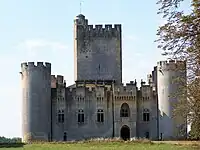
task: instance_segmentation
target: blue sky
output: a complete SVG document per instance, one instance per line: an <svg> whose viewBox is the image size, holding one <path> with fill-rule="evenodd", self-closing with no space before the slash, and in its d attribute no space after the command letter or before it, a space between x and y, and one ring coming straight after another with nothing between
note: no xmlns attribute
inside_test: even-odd
<svg viewBox="0 0 200 150"><path fill-rule="evenodd" d="M20 78L20 63L26 61L47 61L52 63L52 74L59 74L64 75L67 83L67 85L73 84L74 80L73 47L73 19L80 13L79 0L0 0L0 64L1 70L0 77L1 81L0 92L0 136L13 137L21 137L21 108L22 102ZM156 31L159 25L165 22L156 14L158 7L156 4L156 0L141 1L125 0L85 0L82 5L82 12L89 21L89 24L113 24L118 23L122 24L123 43L123 81L128 82L131 80L137 79L139 83L141 79L146 79L147 74L151 72L156 62L163 59L159 50L154 42L156 38ZM188 0L183 6L184 9L188 4Z"/></svg>

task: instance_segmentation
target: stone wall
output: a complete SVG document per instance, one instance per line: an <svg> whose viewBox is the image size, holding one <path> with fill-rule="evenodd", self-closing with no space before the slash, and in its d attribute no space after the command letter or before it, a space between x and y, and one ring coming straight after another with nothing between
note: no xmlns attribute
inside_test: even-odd
<svg viewBox="0 0 200 150"><path fill-rule="evenodd" d="M92 25L87 25L88 21L86 20L84 16L79 16L75 21L74 41L75 61L75 80L114 80L114 78L117 82L121 83L122 79L122 68L121 36L121 25L114 25L114 27L111 25L105 25L105 27L102 25L95 25L95 27Z"/></svg>
<svg viewBox="0 0 200 150"><path fill-rule="evenodd" d="M138 103L139 100L136 83L132 83L125 86L121 85L114 85L114 93L112 90L112 85L108 86L104 85L92 84L81 84L75 88L66 88L66 96L65 103L66 101L65 119L65 123L55 123L56 120L54 120L54 135L53 140L63 140L64 132L66 132L67 136L67 140L80 140L84 139L102 137L107 138L111 138L113 135L113 122L114 124L114 137L121 137L121 131L123 126L127 126L130 130L130 137L144 137L145 132L149 131L151 139L155 139L157 134L157 129L156 127L157 123L155 118L156 112L155 108L156 102L153 96L152 88L149 86L144 86L141 91L143 91L143 96L149 97L149 99L143 101L144 103L139 102L139 106ZM142 109L147 107L150 111L151 117L149 122L142 122ZM124 104L128 105L129 111L129 117L123 117L119 114ZM104 118L104 122L97 122L97 113L98 109L103 110ZM84 114L84 123L78 123L78 116L79 110L83 110ZM112 101L114 105L114 109L112 106ZM138 106L140 111L138 113ZM114 116L114 123L113 120L113 114ZM58 105L55 102L54 105ZM54 113L54 119L56 116ZM111 111L114 110L114 112Z"/></svg>

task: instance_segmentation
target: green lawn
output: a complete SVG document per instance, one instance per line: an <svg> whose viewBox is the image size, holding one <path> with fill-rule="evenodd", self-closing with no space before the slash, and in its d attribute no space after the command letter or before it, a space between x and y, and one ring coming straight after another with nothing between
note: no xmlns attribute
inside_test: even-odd
<svg viewBox="0 0 200 150"><path fill-rule="evenodd" d="M170 144L148 143L143 143L127 142L129 143L123 142L84 142L82 143L63 143L57 144L59 143L53 144L46 143L42 144L34 144L26 145L22 147L16 148L0 148L0 149L11 150L116 150L114 149L119 150L200 150L200 146L189 145L185 146L181 144L181 145Z"/></svg>

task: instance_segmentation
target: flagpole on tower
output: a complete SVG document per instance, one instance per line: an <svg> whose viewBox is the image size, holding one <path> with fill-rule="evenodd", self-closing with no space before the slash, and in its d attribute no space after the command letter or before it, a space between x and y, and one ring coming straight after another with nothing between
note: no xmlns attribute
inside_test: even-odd
<svg viewBox="0 0 200 150"><path fill-rule="evenodd" d="M82 4L83 0L80 0L80 15L82 12Z"/></svg>

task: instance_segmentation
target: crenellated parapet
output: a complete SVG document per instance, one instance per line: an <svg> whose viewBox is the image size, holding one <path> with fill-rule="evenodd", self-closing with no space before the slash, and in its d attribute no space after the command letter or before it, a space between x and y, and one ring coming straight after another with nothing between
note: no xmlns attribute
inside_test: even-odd
<svg viewBox="0 0 200 150"><path fill-rule="evenodd" d="M66 84L66 81L64 80L64 76L60 75L55 76L57 75L51 75L51 86L52 88L56 88L58 84L59 85L63 85L65 88Z"/></svg>
<svg viewBox="0 0 200 150"><path fill-rule="evenodd" d="M121 24L113 24L115 25L109 24L105 24L104 26L102 25L89 25L85 26L85 27L84 31L85 35L84 34L85 38L94 37L101 37L105 38L116 37L120 37L121 35Z"/></svg>
<svg viewBox="0 0 200 150"><path fill-rule="evenodd" d="M159 70L172 70L181 69L185 69L186 65L186 62L185 61L175 60L170 60L166 61L161 61L157 62L158 71Z"/></svg>
<svg viewBox="0 0 200 150"><path fill-rule="evenodd" d="M117 87L115 88L114 97L116 101L121 101L119 100L125 101L123 100L128 101L133 101L137 99L137 89L136 87L131 89L126 86L120 86L122 87Z"/></svg>
<svg viewBox="0 0 200 150"><path fill-rule="evenodd" d="M33 62L23 62L25 63L21 63L21 70L23 71L31 69L35 69L40 68L41 69L45 69L49 71L51 71L51 63L45 62L37 62L36 64Z"/></svg>
<svg viewBox="0 0 200 150"><path fill-rule="evenodd" d="M75 21L75 29L77 33L77 36L75 37L87 39L91 37L101 37L106 38L117 37L121 37L121 24L117 24L111 25L113 24L108 24L102 25L104 24L89 25L87 20L84 15L80 14L81 15L76 16Z"/></svg>
<svg viewBox="0 0 200 150"><path fill-rule="evenodd" d="M126 83L127 88L128 87L132 87L137 86L137 82L135 78L135 81L131 81L128 83Z"/></svg>
<svg viewBox="0 0 200 150"><path fill-rule="evenodd" d="M116 100L136 100L137 95L137 91L136 80L135 82L131 81L131 82L126 84L126 86L123 85L123 84L120 86L116 86L115 89L114 95Z"/></svg>
<svg viewBox="0 0 200 150"><path fill-rule="evenodd" d="M148 84L144 84L146 85L141 85L140 90L143 94L145 94L153 92L152 87Z"/></svg>
<svg viewBox="0 0 200 150"><path fill-rule="evenodd" d="M121 24L114 24L114 27L113 24L109 24L101 25L103 24L99 24L97 25L88 25L87 27L87 31L92 31L92 30L96 32L107 31L108 32L112 31L116 31L120 32L121 30Z"/></svg>

